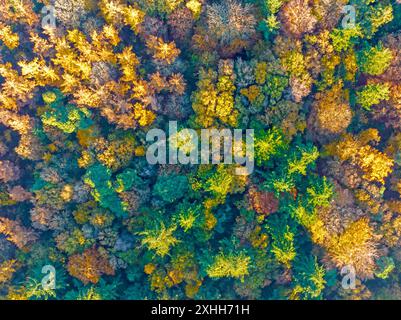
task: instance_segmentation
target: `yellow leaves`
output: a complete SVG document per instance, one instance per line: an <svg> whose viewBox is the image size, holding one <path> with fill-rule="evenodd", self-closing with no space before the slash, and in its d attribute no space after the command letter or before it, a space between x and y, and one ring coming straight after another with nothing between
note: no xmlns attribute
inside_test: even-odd
<svg viewBox="0 0 401 320"><path fill-rule="evenodd" d="M168 14L169 13L172 12L177 9L184 0L164 0L164 6L169 10L166 10Z"/></svg>
<svg viewBox="0 0 401 320"><path fill-rule="evenodd" d="M79 79L78 79L74 76L72 74L64 73L62 76L61 90L65 93L70 93L74 91L75 89L75 88L79 87L80 83Z"/></svg>
<svg viewBox="0 0 401 320"><path fill-rule="evenodd" d="M131 97L132 99L143 100L148 94L149 90L148 85L146 82L147 81L139 80L133 82L132 93Z"/></svg>
<svg viewBox="0 0 401 320"><path fill-rule="evenodd" d="M103 28L103 34L106 39L108 39L113 46L117 46L120 42L120 40L118 32L113 25L105 25Z"/></svg>
<svg viewBox="0 0 401 320"><path fill-rule="evenodd" d="M40 63L37 57L33 61L29 62L19 61L18 64L21 68L21 72L23 76L28 76L33 78L39 74L41 68L44 63L44 61L40 61Z"/></svg>
<svg viewBox="0 0 401 320"><path fill-rule="evenodd" d="M261 226L257 226L256 225L255 230L253 230L250 236L250 241L252 246L255 248L265 249L267 247L268 243L268 235L260 231L262 230Z"/></svg>
<svg viewBox="0 0 401 320"><path fill-rule="evenodd" d="M2 96L1 100L5 102L7 109L16 109L16 101L18 100L25 101L29 99L35 86L36 85L34 81L18 75L18 73L14 70L12 68L11 64L8 63L4 65L0 65L0 75L4 77L6 80L2 85L2 91L0 95ZM9 107L7 107L7 103L11 103Z"/></svg>
<svg viewBox="0 0 401 320"><path fill-rule="evenodd" d="M107 23L99 30L93 30L89 36L78 29L67 30L66 35L61 35L52 28L46 27L38 34L32 27L27 30L35 55L30 61L18 61L18 67L12 64L0 64L0 76L5 79L1 85L0 100L0 108L4 109L15 110L33 96L34 89L39 86L56 86L65 94L70 94L74 97L69 101L80 106L99 108L101 113L109 122L124 128L150 125L155 119L156 115L146 107L153 102L154 88L137 73L140 62L132 47L122 47L119 33L123 26L127 25L137 34L140 30L140 26L145 18L145 13L135 4L128 5L126 1L116 0L101 0L98 5ZM173 63L180 51L173 42L164 42L162 38L147 39L154 58L166 64ZM181 74L172 74L165 78L165 89L180 95L185 92L186 84ZM30 16L31 6L26 0L13 1L4 11L10 10L9 14L14 18ZM13 27L4 25L0 21L0 40L11 49L19 45L18 33L13 33ZM166 2L166 6L173 7L184 2L184 0ZM20 152L28 153L29 143L20 144ZM115 72L115 68L119 68L121 73ZM115 78L120 74L120 79ZM92 5L96 1L90 1ZM86 162L82 159L82 165Z"/></svg>
<svg viewBox="0 0 401 320"><path fill-rule="evenodd" d="M286 53L282 60L282 63L284 67L290 74L295 76L300 77L307 72L306 69L306 63L305 58L302 53L301 51L294 51L296 50Z"/></svg>
<svg viewBox="0 0 401 320"><path fill-rule="evenodd" d="M182 75L180 74L172 74L168 81L170 86L172 87L172 91L180 95L184 94L186 88L186 84L184 79Z"/></svg>
<svg viewBox="0 0 401 320"><path fill-rule="evenodd" d="M348 50L348 52L343 57L345 69L346 71L345 80L350 81L354 81L356 73L358 69L357 60L355 52L352 50Z"/></svg>
<svg viewBox="0 0 401 320"><path fill-rule="evenodd" d="M212 230L217 224L217 218L213 215L212 210L215 207L221 203L220 199L206 199L203 204L205 209L205 213L204 211L205 217L205 229L208 230Z"/></svg>
<svg viewBox="0 0 401 320"><path fill-rule="evenodd" d="M202 3L198 0L189 0L186 4L186 6L192 13L195 19L198 19L200 15L202 8Z"/></svg>
<svg viewBox="0 0 401 320"><path fill-rule="evenodd" d="M209 87L209 84L207 83L201 83L200 81L199 86L207 85L199 92L199 99L202 104L206 106L209 105L214 106L217 100L217 91L215 89L211 83Z"/></svg>
<svg viewBox="0 0 401 320"><path fill-rule="evenodd" d="M267 75L267 63L265 62L258 62L255 69L255 78L257 83L261 85L265 83Z"/></svg>
<svg viewBox="0 0 401 320"><path fill-rule="evenodd" d="M353 137L349 134L346 134L341 140L330 144L325 147L327 148L325 148L329 155L336 156L342 161L346 161L346 160L351 158L355 153L359 145L358 141Z"/></svg>
<svg viewBox="0 0 401 320"><path fill-rule="evenodd" d="M5 96L3 92L0 92L0 108L11 110L16 110L18 109L18 105L17 104L16 99L8 96Z"/></svg>
<svg viewBox="0 0 401 320"><path fill-rule="evenodd" d="M364 131L356 137L346 133L341 140L330 144L326 146L328 154L338 157L342 162L350 159L352 163L361 168L364 173L363 178L369 181L384 183L384 179L392 172L392 168L395 162L385 154L366 144L370 141L379 141L380 137L376 129L369 129Z"/></svg>
<svg viewBox="0 0 401 320"><path fill-rule="evenodd" d="M38 22L38 17L33 10L34 2L26 0L14 0L12 1L2 1L1 3L2 19L11 21L17 23L24 23L30 26Z"/></svg>
<svg viewBox="0 0 401 320"><path fill-rule="evenodd" d="M63 189L62 189L60 194L61 200L62 198L65 202L69 202L72 199L74 190L73 191L73 187L71 185L67 184L68 185L64 185Z"/></svg>
<svg viewBox="0 0 401 320"><path fill-rule="evenodd" d="M160 72L155 72L157 73L154 73L149 76L152 88L158 93L167 88L168 86L166 79L166 78L161 75Z"/></svg>
<svg viewBox="0 0 401 320"><path fill-rule="evenodd" d="M121 53L117 54L118 61L120 65L127 65L127 64L135 66L139 64L139 61L136 55L132 50L132 49L131 45L130 47L125 47Z"/></svg>
<svg viewBox="0 0 401 320"><path fill-rule="evenodd" d="M159 60L168 64L171 64L177 58L180 53L180 51L176 46L174 42L167 43L163 41L163 39L153 36L149 36L149 38L146 42L146 44L148 48L153 54L153 58Z"/></svg>
<svg viewBox="0 0 401 320"><path fill-rule="evenodd" d="M85 36L82 32L77 29L72 29L74 30L68 30L67 33L67 40L74 44L78 49L88 47L89 45L88 41L87 41Z"/></svg>
<svg viewBox="0 0 401 320"><path fill-rule="evenodd" d="M19 37L17 33L12 32L11 28L10 26L6 26L0 23L0 40L3 41L4 45L11 50L12 50L18 47L19 45Z"/></svg>
<svg viewBox="0 0 401 320"><path fill-rule="evenodd" d="M246 256L243 252L238 254L227 254L229 255L220 254L216 256L213 264L209 266L206 271L209 277L214 278L228 277L239 278L243 280L244 276L249 274L248 268L251 260L249 256Z"/></svg>
<svg viewBox="0 0 401 320"><path fill-rule="evenodd" d="M99 6L103 16L105 19L107 23L112 23L119 20L123 14L124 10L124 5L118 0L101 0Z"/></svg>
<svg viewBox="0 0 401 320"><path fill-rule="evenodd" d="M380 142L381 138L378 130L374 128L370 128L363 131L358 135L358 139L361 144L367 144L370 142Z"/></svg>
<svg viewBox="0 0 401 320"><path fill-rule="evenodd" d="M30 118L27 116L21 116L16 113L8 111L9 110L0 109L0 123L4 124L5 126L9 127L18 132L22 135L26 135L30 130L31 129Z"/></svg>
<svg viewBox="0 0 401 320"><path fill-rule="evenodd" d="M12 277L17 267L17 261L15 260L7 260L0 264L0 284L9 281Z"/></svg>
<svg viewBox="0 0 401 320"><path fill-rule="evenodd" d="M91 63L86 62L82 61L77 61L76 64L77 70L78 68L80 75L81 73L80 79L83 80L89 79L92 70Z"/></svg>
<svg viewBox="0 0 401 320"><path fill-rule="evenodd" d="M137 102L134 106L134 118L138 121L139 125L143 127L146 126L150 125L155 120L156 116L153 112L144 108L144 106L138 103Z"/></svg>
<svg viewBox="0 0 401 320"><path fill-rule="evenodd" d="M317 123L320 128L321 129L330 133L342 133L347 128L351 121L353 114L348 102L347 96L342 88L342 82L339 82L330 89L326 91L317 94L314 106L316 113Z"/></svg>
<svg viewBox="0 0 401 320"><path fill-rule="evenodd" d="M71 55L73 51L71 46L65 37L61 37L63 38L56 38L55 46L56 54L56 58L53 58L52 61L56 64L63 65L63 57Z"/></svg>
<svg viewBox="0 0 401 320"><path fill-rule="evenodd" d="M234 107L234 99L233 94L235 90L235 87L232 80L229 76L221 76L218 80L216 84L214 84L215 76L212 70L207 71L203 70L200 73L200 79L197 84L198 89L193 96L193 104L192 106L197 115L196 121L201 125L205 127L211 127L217 119L224 123L233 126L237 125L238 111Z"/></svg>
<svg viewBox="0 0 401 320"><path fill-rule="evenodd" d="M19 76L18 75L17 71L13 70L11 63L7 63L5 64L0 64L0 75L5 78L13 78L17 76Z"/></svg>
<svg viewBox="0 0 401 320"><path fill-rule="evenodd" d="M374 259L377 255L376 243L374 242L375 236L367 218L362 218L352 223L352 224L341 234L330 239L330 243L328 249L329 254L338 267L349 265L353 266L357 272L358 275L362 277L370 274L373 272L374 264Z"/></svg>
<svg viewBox="0 0 401 320"><path fill-rule="evenodd" d="M179 241L174 237L173 232L177 229L174 225L167 228L162 222L159 227L153 230L146 230L138 234L144 237L141 241L142 245L146 245L150 250L154 250L156 253L162 257L166 255L170 251L170 247L175 246Z"/></svg>
<svg viewBox="0 0 401 320"><path fill-rule="evenodd" d="M86 106L94 108L98 106L100 104L101 100L98 94L98 93L91 89L86 87L82 87L77 90L73 92L75 98L74 103L81 106Z"/></svg>
<svg viewBox="0 0 401 320"><path fill-rule="evenodd" d="M312 241L317 244L322 245L327 237L327 231L325 227L324 222L319 218L315 218L313 222L309 227L309 229L311 236Z"/></svg>
<svg viewBox="0 0 401 320"><path fill-rule="evenodd" d="M77 163L78 161L78 166L81 168L86 168L90 166L90 165L94 163L94 160L92 155L89 151L85 150L83 150L83 151L80 158L78 158Z"/></svg>
<svg viewBox="0 0 401 320"><path fill-rule="evenodd" d="M217 89L221 92L226 92L230 94L231 94L235 91L235 87L233 82L231 78L228 76L220 76L217 83Z"/></svg>
<svg viewBox="0 0 401 320"><path fill-rule="evenodd" d="M60 66L64 69L64 73L77 74L79 73L79 70L77 70L76 61L78 61L78 55L71 50L64 50L66 51L58 52L56 54L56 58L53 58L52 61L56 66Z"/></svg>
<svg viewBox="0 0 401 320"><path fill-rule="evenodd" d="M129 7L124 8L124 20L125 24L129 25L136 35L138 33L140 24L144 21L145 15L145 13L140 10L135 8L131 6L127 6Z"/></svg>
<svg viewBox="0 0 401 320"><path fill-rule="evenodd" d="M376 181L384 184L384 179L391 173L394 162L393 160L382 153L373 148L369 146L366 146L360 149L360 156L358 160L358 164L362 169L366 173L362 176L369 181Z"/></svg>
<svg viewBox="0 0 401 320"><path fill-rule="evenodd" d="M173 93L180 95L184 93L186 88L186 84L182 74L175 73L171 75L169 79L168 79L160 74L160 72L155 72L157 73L154 73L149 76L150 80L150 86L152 89L158 93L162 91L163 90L168 90Z"/></svg>
<svg viewBox="0 0 401 320"><path fill-rule="evenodd" d="M150 274L151 274L155 271L156 267L154 264L150 263L149 263L145 265L144 268L144 272L149 275Z"/></svg>
<svg viewBox="0 0 401 320"><path fill-rule="evenodd" d="M136 55L132 50L132 47L125 47L122 52L116 55L119 63L120 65L120 69L123 73L123 77L121 77L121 80L127 82L135 81L137 79L136 68L139 64L139 60Z"/></svg>
<svg viewBox="0 0 401 320"><path fill-rule="evenodd" d="M30 62L20 61L19 60L18 64L21 68L21 73L25 78L30 79L34 79L37 86L42 86L51 85L58 81L59 77L56 71L52 68L46 65L46 61L36 58Z"/></svg>
<svg viewBox="0 0 401 320"><path fill-rule="evenodd" d="M284 239L288 241L290 243L289 247L285 248L285 249L281 247L274 244L272 246L272 253L274 253L275 257L279 263L281 263L287 267L288 268L292 267L291 266L291 262L295 259L296 255L296 251L294 245L293 246L294 234L292 233L287 231L284 235Z"/></svg>
<svg viewBox="0 0 401 320"><path fill-rule="evenodd" d="M139 146L135 148L134 151L135 156L140 157L141 157L145 156L146 152L146 150L144 146Z"/></svg>
<svg viewBox="0 0 401 320"><path fill-rule="evenodd" d="M103 16L108 24L120 25L123 23L129 26L134 32L136 34L138 33L140 24L144 21L145 16L144 12L135 7L124 4L118 0L102 0L99 5Z"/></svg>
<svg viewBox="0 0 401 320"><path fill-rule="evenodd" d="M317 45L319 47L319 51L322 53L326 54L330 54L334 52L334 48L330 40L330 32L327 30L325 30L316 35L313 34L309 35L309 34L305 36L305 40L311 44L313 45Z"/></svg>
<svg viewBox="0 0 401 320"><path fill-rule="evenodd" d="M240 93L246 97L247 97L250 102L253 103L257 98L261 92L259 87L255 85L253 85L248 88L245 88L241 89Z"/></svg>

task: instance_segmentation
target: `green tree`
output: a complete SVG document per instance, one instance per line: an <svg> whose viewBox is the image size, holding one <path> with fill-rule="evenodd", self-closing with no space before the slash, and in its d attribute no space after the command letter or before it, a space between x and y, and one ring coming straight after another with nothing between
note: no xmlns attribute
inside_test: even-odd
<svg viewBox="0 0 401 320"><path fill-rule="evenodd" d="M358 63L362 72L366 73L370 75L379 75L385 72L390 65L393 58L393 55L390 49L384 48L382 44L377 45L377 46L364 49L358 56Z"/></svg>
<svg viewBox="0 0 401 320"><path fill-rule="evenodd" d="M295 299L302 299L306 300L315 299L321 299L323 291L325 287L326 282L325 277L325 270L323 266L319 266L317 262L317 258L310 256L295 259L293 266L293 280L294 288L290 298Z"/></svg>
<svg viewBox="0 0 401 320"><path fill-rule="evenodd" d="M368 84L359 91L357 93L357 101L365 110L370 110L372 106L379 103L383 100L390 100L390 87L386 84Z"/></svg>
<svg viewBox="0 0 401 320"><path fill-rule="evenodd" d="M165 175L163 176L159 176L153 190L155 195L159 196L164 202L172 203L183 197L186 193L188 189L188 180L186 176L180 175Z"/></svg>
<svg viewBox="0 0 401 320"><path fill-rule="evenodd" d="M289 269L291 265L291 262L295 259L296 255L295 242L295 234L296 230L294 226L292 221L284 213L281 217L276 214L270 218L266 227L272 239L272 246L271 251L275 256L277 261L283 264Z"/></svg>

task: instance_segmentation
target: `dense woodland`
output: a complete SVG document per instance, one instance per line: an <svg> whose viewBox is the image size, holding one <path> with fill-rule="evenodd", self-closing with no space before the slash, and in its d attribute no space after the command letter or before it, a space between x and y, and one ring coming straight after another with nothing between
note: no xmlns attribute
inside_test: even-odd
<svg viewBox="0 0 401 320"><path fill-rule="evenodd" d="M0 299L401 299L401 1L385 0L0 0ZM167 129L169 121L177 121L180 128L255 129L255 171L247 177L234 174L235 165L150 165L146 159L146 133L153 128ZM55 288L42 286L43 266L52 266L56 269ZM355 289L343 286L344 269L355 271Z"/></svg>

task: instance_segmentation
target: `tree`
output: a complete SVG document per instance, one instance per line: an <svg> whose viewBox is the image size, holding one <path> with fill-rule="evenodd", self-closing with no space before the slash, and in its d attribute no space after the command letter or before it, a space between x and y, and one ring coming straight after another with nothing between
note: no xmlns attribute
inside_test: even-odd
<svg viewBox="0 0 401 320"><path fill-rule="evenodd" d="M307 300L314 299L321 299L324 288L326 283L325 276L326 273L324 267L319 265L316 257L308 256L299 258L294 261L294 275L293 273L294 281L294 288L291 294L290 299L303 299Z"/></svg>
<svg viewBox="0 0 401 320"><path fill-rule="evenodd" d="M357 92L357 103L361 105L364 108L369 111L373 105L377 104L384 100L389 100L390 98L389 93L390 95L390 89L388 85L384 83L380 83L376 84L369 84L367 85Z"/></svg>
<svg viewBox="0 0 401 320"><path fill-rule="evenodd" d="M163 257L169 253L171 247L177 245L180 241L174 237L173 233L176 229L176 226L174 225L167 227L165 225L162 221L156 228L148 230L143 231L138 233L142 238L142 242L141 240L142 245L146 245L150 250L154 250L157 255Z"/></svg>
<svg viewBox="0 0 401 320"><path fill-rule="evenodd" d="M0 234L5 235L7 239L13 243L20 249L26 248L30 244L34 242L38 239L38 235L31 229L27 228L23 226L17 221L9 219L4 217L0 217Z"/></svg>
<svg viewBox="0 0 401 320"><path fill-rule="evenodd" d="M271 251L274 255L276 259L279 263L282 263L285 267L290 268L292 261L296 258L295 241L295 229L291 222L288 220L287 216L279 217L279 214L276 214L269 217L268 223L266 227L272 239L272 244Z"/></svg>
<svg viewBox="0 0 401 320"><path fill-rule="evenodd" d="M103 274L110 275L114 275L114 271L113 267L109 263L107 255L104 251L100 252L97 248L93 247L84 251L82 254L78 254L70 256L68 263L67 268L70 274L75 277L82 281L86 286L89 282L95 284L99 282L100 278Z"/></svg>
<svg viewBox="0 0 401 320"><path fill-rule="evenodd" d="M16 271L18 266L18 264L16 260L7 260L0 264L0 283L3 284L7 282L11 279L13 275Z"/></svg>
<svg viewBox="0 0 401 320"><path fill-rule="evenodd" d="M350 134L346 134L339 140L333 142L326 146L326 149L329 155L337 156L342 163L349 160L363 171L364 175L362 177L369 181L375 181L383 184L386 177L391 173L394 161L385 154L367 144L372 141L380 141L380 137L376 129L367 129L355 137Z"/></svg>
<svg viewBox="0 0 401 320"><path fill-rule="evenodd" d="M228 254L220 253L214 258L214 262L208 267L206 271L208 276L212 278L230 277L244 279L244 276L248 275L249 271L248 270L251 260L243 251L239 253L230 253Z"/></svg>
<svg viewBox="0 0 401 320"><path fill-rule="evenodd" d="M172 203L175 202L184 196L188 189L188 180L186 176L178 175L167 175L163 176L159 176L153 190L155 195L159 196L160 198L168 203Z"/></svg>
<svg viewBox="0 0 401 320"><path fill-rule="evenodd" d="M329 182L328 182L326 177L324 177L319 181L314 182L311 186L307 188L307 200L308 204L312 206L313 208L318 207L328 207L332 198L334 194L334 186Z"/></svg>
<svg viewBox="0 0 401 320"><path fill-rule="evenodd" d="M146 43L146 44L148 48L152 53L153 54L153 58L162 62L166 64L170 64L173 63L180 53L180 51L176 46L174 42L172 42L168 43L163 41L163 39L155 37L156 36L149 36L149 38Z"/></svg>
<svg viewBox="0 0 401 320"><path fill-rule="evenodd" d="M284 31L288 34L296 38L301 38L304 33L312 32L317 22L317 18L313 15L312 10L307 0L292 0L285 3L280 12L280 19L282 23Z"/></svg>
<svg viewBox="0 0 401 320"><path fill-rule="evenodd" d="M361 51L358 58L358 63L362 72L375 76L383 74L387 69L390 65L393 58L393 55L390 49L384 48L382 44L380 44L374 47L369 47Z"/></svg>
<svg viewBox="0 0 401 320"><path fill-rule="evenodd" d="M199 43L207 41L207 37L213 38L209 41L215 49L216 48L222 57L227 58L234 56L234 55L250 45L253 41L256 35L256 20L253 11L254 9L252 5L248 4L244 4L235 0L229 0L225 1L220 1L206 6L205 28L195 35L194 40Z"/></svg>
<svg viewBox="0 0 401 320"><path fill-rule="evenodd" d="M275 156L279 154L287 147L286 139L278 128L274 127L272 129L266 130L261 130L255 134L255 162L259 165L267 164L271 157Z"/></svg>
<svg viewBox="0 0 401 320"><path fill-rule="evenodd" d="M353 266L359 278L370 278L373 274L375 266L375 259L378 255L376 238L372 227L371 227L367 218L362 218L352 223L351 223L343 233L337 236L331 238L327 249L330 257L339 269L345 266Z"/></svg>
<svg viewBox="0 0 401 320"><path fill-rule="evenodd" d="M219 124L219 122L232 126L236 126L238 119L238 110L235 109L234 104L234 96L235 88L232 77L228 75L221 75L219 78L214 71L210 69L206 70L202 68L199 75L199 80L197 84L197 89L192 96L192 107L196 114L196 123L203 128L208 128Z"/></svg>
<svg viewBox="0 0 401 320"><path fill-rule="evenodd" d="M111 177L111 173L109 169L100 164L95 164L88 169L84 177L84 182L92 188L92 195L96 201L98 201L102 207L108 209L119 217L125 216L126 212L123 207L120 199L115 191L112 186Z"/></svg>
<svg viewBox="0 0 401 320"><path fill-rule="evenodd" d="M323 92L318 92L315 97L315 101L313 105L313 112L311 116L311 122L316 120L316 125L319 131L323 133L336 134L342 133L350 125L353 115L352 110L348 102L348 94L342 89L343 85L340 81L330 89Z"/></svg>
<svg viewBox="0 0 401 320"><path fill-rule="evenodd" d="M314 146L310 144L304 146L297 146L296 151L289 156L288 163L288 171L287 171L289 175L300 174L306 176L307 172L307 168L311 165L315 163L319 156L319 150Z"/></svg>

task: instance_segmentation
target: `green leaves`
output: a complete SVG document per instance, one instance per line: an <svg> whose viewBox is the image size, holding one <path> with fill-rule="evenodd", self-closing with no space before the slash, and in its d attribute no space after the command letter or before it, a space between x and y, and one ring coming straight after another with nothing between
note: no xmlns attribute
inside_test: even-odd
<svg viewBox="0 0 401 320"><path fill-rule="evenodd" d="M306 145L305 147L297 147L297 152L292 155L288 162L288 174L293 175L291 174L297 173L301 174L305 176L307 172L306 171L309 165L313 164L319 157L319 153L318 149L314 146L310 145Z"/></svg>
<svg viewBox="0 0 401 320"><path fill-rule="evenodd" d="M355 43L355 40L360 37L363 37L360 26L355 26L357 27L346 29L333 29L332 33L330 35L332 42L335 51L340 52L347 51L348 49L353 47Z"/></svg>
<svg viewBox="0 0 401 320"><path fill-rule="evenodd" d="M172 203L183 197L186 193L188 189L188 180L186 176L178 175L166 175L164 176L159 176L153 190L154 190L155 195L159 196L162 200L168 203Z"/></svg>
<svg viewBox="0 0 401 320"><path fill-rule="evenodd" d="M368 84L359 91L357 93L357 103L361 105L365 110L370 110L372 106L377 104L384 100L390 100L390 87L386 84Z"/></svg>
<svg viewBox="0 0 401 320"><path fill-rule="evenodd" d="M285 148L287 144L283 135L280 130L275 127L266 131L260 130L255 136L255 158L257 165L262 165L267 163L272 156L276 155Z"/></svg>
<svg viewBox="0 0 401 320"><path fill-rule="evenodd" d="M70 134L81 128L87 128L92 124L92 120L90 119L91 113L88 109L84 108L79 108L71 104L67 104L63 102L63 98L58 96L62 93L48 91L43 96L43 100L48 103L48 109L41 117L43 125L48 126L55 127L66 133Z"/></svg>
<svg viewBox="0 0 401 320"><path fill-rule="evenodd" d="M300 298L305 300L312 299L321 299L323 291L325 287L326 282L325 277L325 271L324 267L319 265L316 257L310 256L302 256L304 257L297 258L294 262L294 270L293 277L294 289L292 295L294 296L291 298Z"/></svg>
<svg viewBox="0 0 401 320"><path fill-rule="evenodd" d="M95 200L99 202L101 207L108 209L119 217L123 217L127 214L123 208L121 200L113 187L111 180L111 170L100 164L96 164L90 167L84 177L84 182L92 188L92 192L91 193Z"/></svg>
<svg viewBox="0 0 401 320"><path fill-rule="evenodd" d="M162 221L156 228L137 233L142 237L142 245L145 245L150 249L155 251L157 255L163 257L169 253L171 247L175 245L181 241L174 237L173 233L176 229L176 226L174 225L167 227L165 225Z"/></svg>
<svg viewBox="0 0 401 320"><path fill-rule="evenodd" d="M307 188L307 203L313 207L323 206L321 207L328 207L333 196L334 192L334 186L329 182L328 182L326 177L323 177Z"/></svg>
<svg viewBox="0 0 401 320"><path fill-rule="evenodd" d="M295 259L296 255L295 244L295 235L296 229L294 226L292 221L288 220L288 215L284 214L280 216L276 214L270 218L266 227L272 239L272 247L271 251L275 256L278 262L282 263L288 268L291 266L291 262Z"/></svg>
<svg viewBox="0 0 401 320"><path fill-rule="evenodd" d="M369 47L365 49L359 54L358 59L358 64L362 72L366 73L370 75L379 75L385 72L390 65L393 58L393 55L390 49L382 47L382 43L374 47Z"/></svg>

